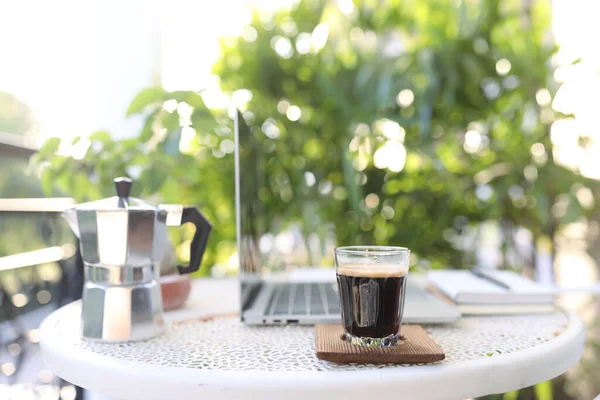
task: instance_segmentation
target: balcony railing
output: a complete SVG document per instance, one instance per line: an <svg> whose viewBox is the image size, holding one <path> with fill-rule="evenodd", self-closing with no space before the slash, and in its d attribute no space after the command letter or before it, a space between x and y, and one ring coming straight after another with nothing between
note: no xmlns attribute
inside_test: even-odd
<svg viewBox="0 0 600 400"><path fill-rule="evenodd" d="M83 277L81 258L78 251L78 244L65 221L60 216L61 212L75 204L72 198L0 198L0 398L82 398L82 390L63 381L44 368L39 351L39 324L53 310L80 297ZM0 167L21 163L25 165L28 158L37 151L36 146L21 136L4 133L0 133L0 160L5 161Z"/></svg>

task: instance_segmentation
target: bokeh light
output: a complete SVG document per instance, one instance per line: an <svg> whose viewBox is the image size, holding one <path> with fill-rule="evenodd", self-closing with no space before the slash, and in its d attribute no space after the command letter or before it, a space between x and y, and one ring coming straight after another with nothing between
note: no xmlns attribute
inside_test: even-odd
<svg viewBox="0 0 600 400"><path fill-rule="evenodd" d="M492 197L494 193L494 191L492 187L486 184L482 184L484 185L478 185L475 190L476 197L480 200L483 201L489 201Z"/></svg>
<svg viewBox="0 0 600 400"><path fill-rule="evenodd" d="M388 140L384 145L375 151L373 158L375 167L381 169L388 169L393 172L400 172L404 167L406 160L406 150L403 144L397 141Z"/></svg>
<svg viewBox="0 0 600 400"><path fill-rule="evenodd" d="M85 156L87 152L91 145L91 140L87 137L83 136L72 146L71 151L71 155L74 159L78 160L82 160Z"/></svg>
<svg viewBox="0 0 600 400"><path fill-rule="evenodd" d="M271 41L271 46L279 56L285 59L289 59L293 56L294 52L292 44L289 38L280 36L274 36Z"/></svg>
<svg viewBox="0 0 600 400"><path fill-rule="evenodd" d="M508 74L510 71L512 66L509 60L505 58L501 58L503 59L498 60L496 64L496 70L498 74L503 76Z"/></svg>
<svg viewBox="0 0 600 400"><path fill-rule="evenodd" d="M395 214L394 210L392 207L385 205L387 206L382 207L381 211L381 215L382 215L384 219L389 220L393 218Z"/></svg>
<svg viewBox="0 0 600 400"><path fill-rule="evenodd" d="M21 353L22 349L22 348L20 344L15 342L8 345L8 348L7 348L10 355L14 357L18 356Z"/></svg>
<svg viewBox="0 0 600 400"><path fill-rule="evenodd" d="M278 112L285 115L288 109L291 105L287 100L283 100L283 99L278 102L277 107Z"/></svg>
<svg viewBox="0 0 600 400"><path fill-rule="evenodd" d="M537 103L541 106L547 106L551 104L552 99L548 89L544 88L543 89L539 89L536 93L536 99Z"/></svg>
<svg viewBox="0 0 600 400"><path fill-rule="evenodd" d="M529 181L533 181L537 179L538 177L538 173L537 168L533 165L528 165L524 167L524 177Z"/></svg>
<svg viewBox="0 0 600 400"><path fill-rule="evenodd" d="M531 146L531 152L534 157L540 157L544 156L546 152L545 147L542 143L536 143Z"/></svg>
<svg viewBox="0 0 600 400"><path fill-rule="evenodd" d="M296 50L297 50L299 54L308 54L310 51L312 47L312 37L310 33L302 32L296 37Z"/></svg>
<svg viewBox="0 0 600 400"><path fill-rule="evenodd" d="M379 123L381 124L381 130L385 137L392 140L397 140L403 142L405 137L405 132L404 128L400 126L397 122L386 119Z"/></svg>
<svg viewBox="0 0 600 400"><path fill-rule="evenodd" d="M477 152L480 148L482 141L482 136L478 131L474 130L470 130L465 133L464 144L463 146L465 151L469 153L473 153Z"/></svg>
<svg viewBox="0 0 600 400"><path fill-rule="evenodd" d="M40 332L39 328L34 328L36 329L31 329L27 334L27 336L30 342L35 343L39 343L40 339Z"/></svg>
<svg viewBox="0 0 600 400"><path fill-rule="evenodd" d="M17 293L12 296L12 302L15 306L16 307L21 308L19 307L24 307L28 302L29 301L26 295L22 293Z"/></svg>
<svg viewBox="0 0 600 400"><path fill-rule="evenodd" d="M248 42L255 42L258 36L257 32L255 28L250 26L248 26L244 28L243 36L244 40Z"/></svg>
<svg viewBox="0 0 600 400"><path fill-rule="evenodd" d="M281 133L281 132L275 120L271 119L267 119L263 124L261 128L261 129L266 136L271 139L275 139L278 138Z"/></svg>
<svg viewBox="0 0 600 400"><path fill-rule="evenodd" d="M41 304L46 304L50 302L52 297L50 292L46 290L40 290L36 295L36 297L37 301Z"/></svg>
<svg viewBox="0 0 600 400"><path fill-rule="evenodd" d="M403 90L399 92L396 98L397 104L402 107L408 107L413 104L414 98L414 94L412 90L408 89L403 89Z"/></svg>
<svg viewBox="0 0 600 400"><path fill-rule="evenodd" d="M370 208L376 208L379 204L379 196L375 193L371 193L366 196L365 201L366 206Z"/></svg>
<svg viewBox="0 0 600 400"><path fill-rule="evenodd" d="M61 400L75 400L77 395L76 389L74 386L70 385L65 385L67 386L63 386L60 390L60 396Z"/></svg>
<svg viewBox="0 0 600 400"><path fill-rule="evenodd" d="M16 368L14 364L10 362L9 362L1 364L0 367L0 371L3 375L7 376L11 376L16 372Z"/></svg>
<svg viewBox="0 0 600 400"><path fill-rule="evenodd" d="M38 374L40 381L46 384L50 383L54 377L54 375L51 370L46 369L42 369Z"/></svg>
<svg viewBox="0 0 600 400"><path fill-rule="evenodd" d="M287 109L286 114L287 118L291 121L298 121L300 118L302 114L301 110L298 106L294 105L292 105Z"/></svg>
<svg viewBox="0 0 600 400"><path fill-rule="evenodd" d="M312 172L308 171L307 170L304 174L305 182L308 187L310 187L314 186L316 182L316 178L314 174Z"/></svg>
<svg viewBox="0 0 600 400"><path fill-rule="evenodd" d="M326 22L322 22L315 27L311 35L312 45L314 52L318 52L324 47L327 42L328 37L329 33L329 26Z"/></svg>
<svg viewBox="0 0 600 400"><path fill-rule="evenodd" d="M172 113L177 109L178 102L174 99L171 99L164 102L163 107L167 112Z"/></svg>
<svg viewBox="0 0 600 400"><path fill-rule="evenodd" d="M337 4L339 9L342 13L347 15L351 14L354 10L354 5L352 0L337 0Z"/></svg>

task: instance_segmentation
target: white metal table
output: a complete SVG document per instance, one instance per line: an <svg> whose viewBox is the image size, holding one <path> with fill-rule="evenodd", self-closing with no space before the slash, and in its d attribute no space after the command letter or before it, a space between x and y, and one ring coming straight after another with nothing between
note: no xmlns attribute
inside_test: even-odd
<svg viewBox="0 0 600 400"><path fill-rule="evenodd" d="M241 323L237 317L224 314L238 311L239 297L237 281L200 279L194 282L191 298L186 308L166 314L172 325L164 336L143 342L123 344L107 344L82 341L79 335L80 302L70 304L52 313L41 326L41 346L48 367L65 380L90 390L122 399L281 399L359 399L383 397L395 393L406 399L461 399L516 390L556 377L578 362L582 354L586 327L577 315L558 313L540 316L498 317L469 317L452 326L430 325L425 328L446 352L446 360L433 365L374 365L354 364L342 365L318 360L314 354L314 328L306 326L264 327L249 327ZM200 317L216 314L221 316L207 320Z"/></svg>

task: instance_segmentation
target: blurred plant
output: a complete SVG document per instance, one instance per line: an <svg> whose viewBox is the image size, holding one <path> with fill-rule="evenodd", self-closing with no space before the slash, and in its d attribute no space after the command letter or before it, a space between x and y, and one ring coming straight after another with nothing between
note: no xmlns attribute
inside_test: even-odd
<svg viewBox="0 0 600 400"><path fill-rule="evenodd" d="M7 132L15 134L23 135L34 130L36 126L35 118L32 111L28 106L15 96L9 93L0 91L0 132Z"/></svg>
<svg viewBox="0 0 600 400"><path fill-rule="evenodd" d="M200 274L207 274L213 264L227 261L235 251L235 218L231 200L234 189L232 156L222 162L218 157L224 157L222 138L227 137L232 146L224 150L231 154L233 149L231 120L218 118L207 110L200 95L193 92L167 92L160 88L149 88L140 92L132 101L127 112L127 116L144 113L145 123L138 136L116 141L107 131L97 131L88 136L77 137L61 151L61 139L55 138L48 140L37 155L32 156L32 165L40 168L44 188L48 191L57 186L80 202L93 200L115 195L112 180L120 175L133 177L132 195L154 202L196 204L217 229L213 231ZM185 261L189 260L189 242L193 235L193 230L173 229L171 233L176 247L178 257Z"/></svg>
<svg viewBox="0 0 600 400"><path fill-rule="evenodd" d="M216 226L205 266L227 262L235 249L232 125L214 99L230 95L256 133L267 170L260 196L273 231L287 228L280 222L299 222L305 242L315 235L323 238L329 222L339 243L401 244L410 247L423 266L464 266L474 261L462 235L486 220L498 221L505 232L505 249L509 248L514 228L527 227L536 242L551 243L559 227L592 212L597 184L555 163L550 127L559 116L550 108L553 92L551 59L556 49L548 35L549 8L546 1L527 2L490 0L468 1L367 1L343 2L342 8L323 0L297 1L274 13L257 10L242 36L222 38L222 56L213 69L219 82L200 94L192 92L166 92L157 88L144 89L132 102L128 114L145 113L145 125L136 138L114 141L106 131L75 139L70 157L54 155L61 143L57 138L49 141L34 162L42 166L46 191L55 184L81 201L112 195L112 177L128 174L135 178L134 194L147 198L155 196L162 201L198 204Z"/></svg>
<svg viewBox="0 0 600 400"><path fill-rule="evenodd" d="M2 157L0 160L0 198L13 197L37 197L42 196L43 192L41 190L37 179L24 173L27 166L27 160L17 159L10 157ZM7 92L0 91L0 134L5 133L24 136L35 134L36 122L33 113L30 108L17 97Z"/></svg>
<svg viewBox="0 0 600 400"><path fill-rule="evenodd" d="M544 1L532 2L484 0L458 3L453 1L355 2L339 8L326 1L303 1L275 15L258 12L241 37L223 39L223 56L215 69L225 90L250 99L243 107L247 121L265 134L261 136L265 153L278 156L268 163L272 168L269 176L280 177L265 190L274 214L304 215L296 208L317 198L322 216L334 221L339 243L405 244L435 266L468 264L460 234L468 227L488 219L499 221L505 232L505 249L509 247L513 229L520 226L529 229L535 240L554 237L558 228L591 212L598 184L554 163L550 127L558 117L551 107L552 94L556 89L552 82L551 58L556 49L548 36L549 5Z"/></svg>
<svg viewBox="0 0 600 400"><path fill-rule="evenodd" d="M66 237L49 218L35 218L24 215L16 215L9 213L0 213L0 257L27 251L35 250L53 245L66 243L62 240ZM38 178L25 173L27 166L27 159L2 156L0 160L0 198L42 197L43 193ZM35 133L36 123L33 113L29 107L14 95L0 91L0 140L3 133L25 136Z"/></svg>

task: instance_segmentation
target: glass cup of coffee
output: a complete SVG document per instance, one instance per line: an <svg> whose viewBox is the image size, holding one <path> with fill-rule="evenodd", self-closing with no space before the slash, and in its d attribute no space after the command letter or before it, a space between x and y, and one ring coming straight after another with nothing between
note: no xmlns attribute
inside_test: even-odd
<svg viewBox="0 0 600 400"><path fill-rule="evenodd" d="M346 339L349 343L364 346L378 347L395 346L399 338L403 312L407 278L409 267L410 250L402 247L384 246L349 246L335 248L336 273L338 283L342 320Z"/></svg>

